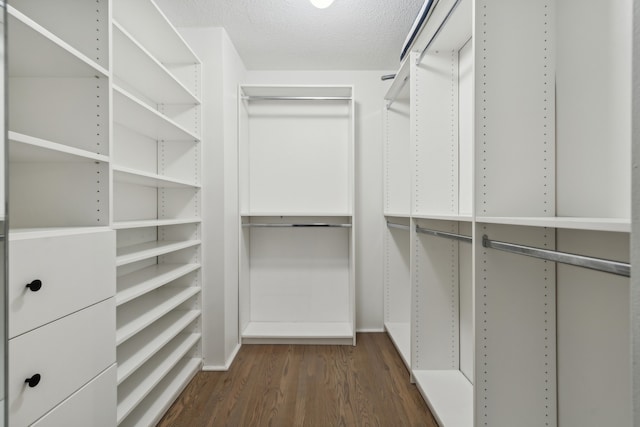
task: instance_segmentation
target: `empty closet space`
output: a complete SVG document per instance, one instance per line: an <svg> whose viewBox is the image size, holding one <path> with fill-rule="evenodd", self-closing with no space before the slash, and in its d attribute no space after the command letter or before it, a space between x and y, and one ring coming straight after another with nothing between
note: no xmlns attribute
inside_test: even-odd
<svg viewBox="0 0 640 427"><path fill-rule="evenodd" d="M353 344L355 338L354 273L354 257L353 176L354 159L353 88L347 87L241 86L239 99L240 119L239 169L240 173L240 329L243 342L308 342Z"/></svg>

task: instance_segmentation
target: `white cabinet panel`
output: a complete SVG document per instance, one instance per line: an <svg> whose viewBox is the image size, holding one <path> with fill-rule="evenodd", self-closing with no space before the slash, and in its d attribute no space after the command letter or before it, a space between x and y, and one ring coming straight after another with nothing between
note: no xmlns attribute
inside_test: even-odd
<svg viewBox="0 0 640 427"><path fill-rule="evenodd" d="M9 358L11 362L8 385L10 425L17 427L29 425L66 398L116 361L115 342L115 308L113 298L13 339L9 342ZM32 378L37 374L41 376L38 384L32 387L25 383L25 379Z"/></svg>
<svg viewBox="0 0 640 427"><path fill-rule="evenodd" d="M9 336L13 337L115 295L115 232L105 230L80 234L10 239L9 284L9 314L11 321L9 325ZM36 280L41 280L41 288L34 292L25 286Z"/></svg>

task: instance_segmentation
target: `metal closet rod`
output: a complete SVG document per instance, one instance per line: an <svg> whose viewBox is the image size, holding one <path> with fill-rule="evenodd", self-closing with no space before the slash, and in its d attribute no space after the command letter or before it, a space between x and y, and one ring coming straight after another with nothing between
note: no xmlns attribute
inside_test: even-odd
<svg viewBox="0 0 640 427"><path fill-rule="evenodd" d="M461 241L467 243L472 243L472 237L459 234L440 231L436 230L428 229L416 226L416 231L419 233L444 238Z"/></svg>
<svg viewBox="0 0 640 427"><path fill-rule="evenodd" d="M450 18L461 1L462 0L456 0L447 14L427 44L418 57L416 61L416 65L420 63L428 50L432 44L437 38L444 27Z"/></svg>
<svg viewBox="0 0 640 427"><path fill-rule="evenodd" d="M293 101L297 100L308 101L350 101L353 99L350 97L311 97L289 96L242 96L242 100L280 100Z"/></svg>
<svg viewBox="0 0 640 427"><path fill-rule="evenodd" d="M295 227L299 228L312 227L339 228L350 228L353 226L350 224L342 224L320 223L246 223L241 225L244 227L261 227L284 228L291 228Z"/></svg>
<svg viewBox="0 0 640 427"><path fill-rule="evenodd" d="M484 234L482 241L483 247L490 248L503 251L532 257L565 264L572 265L622 276L626 277L630 277L630 264L621 262L598 258L545 249L503 242L491 240Z"/></svg>
<svg viewBox="0 0 640 427"><path fill-rule="evenodd" d="M410 230L410 227L406 225L399 224L387 221L387 225L389 228L393 228L405 230Z"/></svg>

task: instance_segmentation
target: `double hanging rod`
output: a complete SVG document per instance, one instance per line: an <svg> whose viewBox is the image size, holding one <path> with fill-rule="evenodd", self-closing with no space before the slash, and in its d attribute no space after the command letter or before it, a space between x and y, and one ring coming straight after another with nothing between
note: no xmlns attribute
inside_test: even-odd
<svg viewBox="0 0 640 427"><path fill-rule="evenodd" d="M548 261L571 265L608 273L625 277L630 277L631 269L629 263L563 252L492 240L491 241L485 234L482 239L482 245L483 247L536 258ZM428 229L416 226L416 232L433 236L461 241L468 243L472 243L472 238L468 236ZM387 222L388 227L401 229L410 230L409 226Z"/></svg>

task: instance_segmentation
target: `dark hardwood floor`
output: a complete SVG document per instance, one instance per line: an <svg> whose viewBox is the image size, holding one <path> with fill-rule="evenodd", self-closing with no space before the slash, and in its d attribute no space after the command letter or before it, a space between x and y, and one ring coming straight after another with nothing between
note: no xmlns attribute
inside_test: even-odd
<svg viewBox="0 0 640 427"><path fill-rule="evenodd" d="M272 426L276 427L299 426L327 427L332 426L415 426L438 427L414 384L410 384L408 372L387 335L383 333L364 333L357 336L357 346L281 345L243 345L228 372L200 372L191 382L168 411L158 425L163 427L232 426Z"/></svg>

